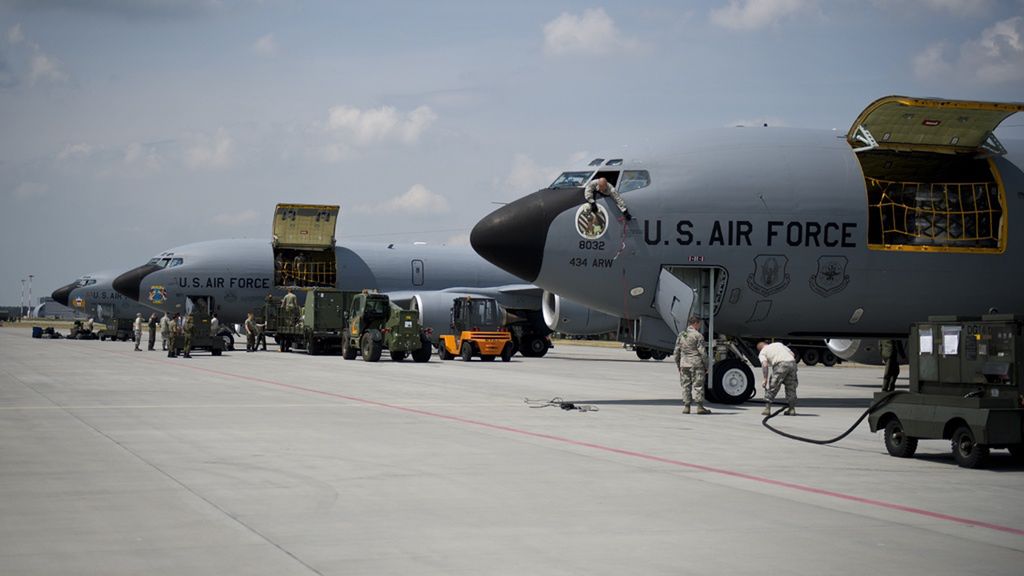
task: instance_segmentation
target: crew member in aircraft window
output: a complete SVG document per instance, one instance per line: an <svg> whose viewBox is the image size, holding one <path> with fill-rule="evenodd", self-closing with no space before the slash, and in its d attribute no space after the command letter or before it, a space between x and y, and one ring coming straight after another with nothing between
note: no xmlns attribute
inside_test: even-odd
<svg viewBox="0 0 1024 576"><path fill-rule="evenodd" d="M699 330L701 323L701 318L691 315L686 329L678 335L674 351L674 359L678 369L684 405L682 414L689 414L691 410L691 402L695 402L697 406L696 414L710 414L711 411L703 407L706 370L706 358L707 350L704 337Z"/></svg>
<svg viewBox="0 0 1024 576"><path fill-rule="evenodd" d="M588 204L591 211L596 210L596 195L604 196L612 198L627 221L632 219L625 202L612 184L602 177L595 179L588 183L584 190L584 194L585 200Z"/></svg>
<svg viewBox="0 0 1024 576"><path fill-rule="evenodd" d="M796 358L792 351L781 342L770 343L763 341L756 344L759 352L759 360L763 368L766 406L762 414L766 416L771 414L771 405L781 386L785 386L785 393L788 406L783 415L796 415L795 408L797 401L796 389L798 385Z"/></svg>

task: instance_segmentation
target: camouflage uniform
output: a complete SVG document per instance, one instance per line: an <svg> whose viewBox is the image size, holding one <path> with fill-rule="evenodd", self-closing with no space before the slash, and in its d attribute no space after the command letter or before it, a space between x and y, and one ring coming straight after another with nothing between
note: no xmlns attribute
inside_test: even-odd
<svg viewBox="0 0 1024 576"><path fill-rule="evenodd" d="M704 381L706 373L706 348L704 336L697 330L690 326L677 337L674 353L674 359L679 371L684 405L688 408L693 401L702 406L704 399Z"/></svg>
<svg viewBox="0 0 1024 576"><path fill-rule="evenodd" d="M171 321L166 312L160 320L160 325L162 340L162 349L166 351L171 337Z"/></svg>
<svg viewBox="0 0 1024 576"><path fill-rule="evenodd" d="M186 318L183 328L184 344L184 352L183 356L186 358L190 358L191 347L192 343L192 332L194 325L193 317L190 313Z"/></svg>
<svg viewBox="0 0 1024 576"><path fill-rule="evenodd" d="M595 179L588 183L584 190L584 196L585 200L593 210L596 203L596 196L606 196L612 198L620 211L627 219L631 218L627 207L621 196L610 182L606 182L606 187L604 191L599 190L599 179Z"/></svg>
<svg viewBox="0 0 1024 576"><path fill-rule="evenodd" d="M880 351L885 367L883 378L882 392L895 391L895 384L900 372L898 343L894 340L882 340L880 343Z"/></svg>
<svg viewBox="0 0 1024 576"><path fill-rule="evenodd" d="M787 403L789 407L787 414L793 414L797 403L796 389L798 385L796 360L791 350L782 343L777 342L764 346L759 355L759 360L764 368L771 372L767 388L765 392L766 413L781 387L784 386Z"/></svg>

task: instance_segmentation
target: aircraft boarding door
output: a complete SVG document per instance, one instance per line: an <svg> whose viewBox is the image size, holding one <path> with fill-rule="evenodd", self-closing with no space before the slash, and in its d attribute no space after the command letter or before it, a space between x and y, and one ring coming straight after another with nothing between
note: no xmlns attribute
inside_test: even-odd
<svg viewBox="0 0 1024 576"><path fill-rule="evenodd" d="M677 334L685 330L695 298L694 289L675 276L667 269L663 269L660 273L655 299L656 308L667 325Z"/></svg>
<svg viewBox="0 0 1024 576"><path fill-rule="evenodd" d="M116 318L113 304L98 304L96 308L96 316L95 320L101 322L105 323L109 320L112 320Z"/></svg>
<svg viewBox="0 0 1024 576"><path fill-rule="evenodd" d="M417 259L411 261L412 271L412 284L415 286L422 286L424 282L424 261Z"/></svg>
<svg viewBox="0 0 1024 576"><path fill-rule="evenodd" d="M274 286L309 287L337 287L337 263L335 251L335 235L337 218L340 208L334 205L277 204L273 224L273 246L275 266Z"/></svg>

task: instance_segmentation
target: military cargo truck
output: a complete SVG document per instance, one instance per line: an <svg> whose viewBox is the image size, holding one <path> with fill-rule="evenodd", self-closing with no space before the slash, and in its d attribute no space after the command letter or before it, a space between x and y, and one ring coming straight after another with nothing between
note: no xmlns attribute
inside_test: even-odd
<svg viewBox="0 0 1024 576"><path fill-rule="evenodd" d="M308 354L313 355L340 351L345 328L344 311L350 295L332 288L310 288L306 293L305 301L296 318L289 318L285 311L279 309L278 300L269 299L263 310L266 334L273 337L280 347L281 351L287 351L294 347L304 349Z"/></svg>
<svg viewBox="0 0 1024 576"><path fill-rule="evenodd" d="M417 362L428 362L433 351L428 336L422 328L417 311L403 309L392 303L387 295L366 291L353 295L347 308L346 319L347 332L343 341L343 357L349 361L361 355L364 361L375 362L379 360L384 349L388 350L393 361L402 361L408 354Z"/></svg>

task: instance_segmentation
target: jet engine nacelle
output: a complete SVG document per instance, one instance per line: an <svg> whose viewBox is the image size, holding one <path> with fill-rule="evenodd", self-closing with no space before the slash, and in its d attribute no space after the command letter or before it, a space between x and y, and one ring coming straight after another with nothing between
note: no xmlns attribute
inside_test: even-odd
<svg viewBox="0 0 1024 576"><path fill-rule="evenodd" d="M602 313L561 297L545 290L542 297L542 310L544 321L550 329L567 335L584 336L601 334L617 330L619 323L619 318Z"/></svg>
<svg viewBox="0 0 1024 576"><path fill-rule="evenodd" d="M883 363L880 352L879 340L875 339L827 339L826 344L830 351L838 357L844 360L870 365L882 365Z"/></svg>

